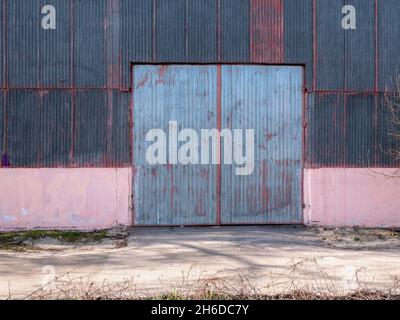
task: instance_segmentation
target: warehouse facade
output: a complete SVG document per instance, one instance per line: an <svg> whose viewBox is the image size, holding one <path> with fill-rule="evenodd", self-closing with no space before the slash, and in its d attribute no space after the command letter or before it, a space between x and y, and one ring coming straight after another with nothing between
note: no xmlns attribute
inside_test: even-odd
<svg viewBox="0 0 400 320"><path fill-rule="evenodd" d="M385 93L398 91L396 80L400 65L400 5L396 0L60 0L0 0L0 153L0 229L53 228L91 229L108 228L117 225L214 225L237 224L311 224L341 226L400 227L400 178L394 177L400 162L389 150L400 149L400 142L389 132ZM215 149L211 136L208 161L202 161L202 130L218 133ZM246 165L253 168L248 174L237 175L235 170ZM154 163L147 156L152 144L157 146ZM247 141L241 150L235 151L235 141ZM149 132L155 132L157 138L149 139ZM159 153L163 150L168 153L164 159ZM165 137L165 146L157 145Z"/></svg>

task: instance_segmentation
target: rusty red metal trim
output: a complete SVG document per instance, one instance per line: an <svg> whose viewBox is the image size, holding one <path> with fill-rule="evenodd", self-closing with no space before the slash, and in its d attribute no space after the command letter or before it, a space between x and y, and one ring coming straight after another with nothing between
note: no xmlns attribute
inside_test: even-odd
<svg viewBox="0 0 400 320"><path fill-rule="evenodd" d="M304 170L307 157L307 130L308 116L307 118L309 101L308 100L308 94L306 86L306 70L304 66L302 69L303 74L302 81L302 86L303 90L302 95L302 138L301 172L301 196L300 194L302 211L301 218L301 223L304 224L304 209L305 205L304 184L304 180L305 170Z"/></svg>
<svg viewBox="0 0 400 320"><path fill-rule="evenodd" d="M130 160L132 169L131 196L131 202L132 220L132 224L134 227L135 223L135 189L136 171L136 167L134 161L134 144L133 146L134 140L134 129L133 131L134 121L133 117L134 115L134 96L133 91L135 90L134 83L135 78L134 77L134 67L135 66L131 65L131 84L132 92L130 96L130 114L129 112L130 120L129 124L130 144Z"/></svg>
<svg viewBox="0 0 400 320"><path fill-rule="evenodd" d="M221 172L221 149L220 134L222 121L221 116L222 112L221 108L221 96L222 88L221 65L218 65L217 68L217 126L219 138L218 141L218 159L219 159L217 167L217 179L216 183L217 201L217 216L216 214L217 221L217 225L221 225L221 183L222 179Z"/></svg>

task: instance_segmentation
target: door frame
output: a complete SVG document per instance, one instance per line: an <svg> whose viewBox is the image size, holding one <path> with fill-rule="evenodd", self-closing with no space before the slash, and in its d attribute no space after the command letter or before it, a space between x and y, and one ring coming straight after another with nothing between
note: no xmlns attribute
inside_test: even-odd
<svg viewBox="0 0 400 320"><path fill-rule="evenodd" d="M217 211L216 215L217 219L217 224L185 224L184 227L230 226L245 226L276 225L305 225L305 214L306 210L304 181L306 161L306 143L308 135L308 120L307 116L309 108L309 91L306 85L306 64L276 63L235 62L167 62L169 61L157 62L131 61L129 66L130 70L129 91L130 95L129 102L129 120L130 154L130 165L132 170L130 202L131 218L131 227L182 227L182 225L174 224L136 225L135 222L136 209L135 202L135 179L136 171L134 155L134 125L135 121L134 116L134 108L135 106L133 96L134 70L135 66L147 65L158 66L172 65L177 66L181 65L194 66L216 66L218 71L217 76L217 86L221 86L221 66L228 65L272 66L301 67L302 71L302 82L301 86L302 90L301 117L301 147L300 168L301 172L300 176L301 222L297 223L286 222L282 223L257 223L221 224L221 164L217 164L217 180L216 184L217 188ZM221 131L221 91L219 87L217 94L217 129Z"/></svg>

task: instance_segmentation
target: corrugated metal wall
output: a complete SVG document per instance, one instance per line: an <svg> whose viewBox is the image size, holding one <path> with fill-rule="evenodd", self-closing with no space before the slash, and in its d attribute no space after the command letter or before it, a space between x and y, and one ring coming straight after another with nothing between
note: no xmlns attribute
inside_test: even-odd
<svg viewBox="0 0 400 320"><path fill-rule="evenodd" d="M44 0L0 0L0 85L5 113L2 123L2 157L9 157L11 166L97 166L128 165L130 160L129 127L130 62L240 63L301 64L305 66L306 89L309 93L308 127L306 144L307 166L397 166L383 150L395 142L388 134L381 96L386 89L395 90L395 77L399 67L400 7L397 0L131 0L55 0L50 3L57 8L57 30L40 29L42 6L49 3ZM69 100L70 106L67 111L58 106L50 114L56 118L63 111L71 119L69 123L60 122L60 128L54 128L54 137L46 139L41 136L46 131L33 124L30 118L18 113L18 107L40 118L39 106L47 100L59 106ZM343 4L354 5L357 11L357 30L344 31L341 26ZM344 127L332 128L329 119L320 118L331 115L334 111L343 116ZM89 143L91 134L108 139L106 143L100 140ZM91 96L98 104L81 107ZM52 150L58 154L50 155L44 151ZM364 131L368 130L367 137L359 137ZM330 109L331 101L340 101ZM324 132L315 138L313 132ZM40 98L43 90L50 92ZM117 101L122 101L123 106L116 106ZM64 135L65 129L72 134ZM64 147L69 149L66 157ZM322 145L325 135L328 140Z"/></svg>

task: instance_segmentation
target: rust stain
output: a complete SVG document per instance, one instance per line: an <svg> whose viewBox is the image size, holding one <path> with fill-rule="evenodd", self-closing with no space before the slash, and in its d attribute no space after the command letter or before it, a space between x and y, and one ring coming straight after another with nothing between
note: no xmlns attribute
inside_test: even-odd
<svg viewBox="0 0 400 320"><path fill-rule="evenodd" d="M145 86L146 84L150 79L150 77L148 73L146 73L143 79L140 80L137 84L136 89L140 88Z"/></svg>

